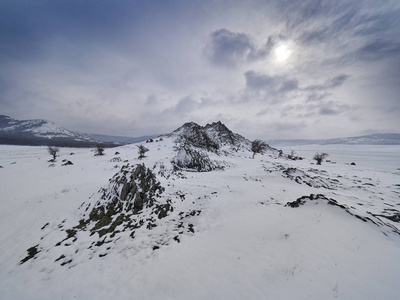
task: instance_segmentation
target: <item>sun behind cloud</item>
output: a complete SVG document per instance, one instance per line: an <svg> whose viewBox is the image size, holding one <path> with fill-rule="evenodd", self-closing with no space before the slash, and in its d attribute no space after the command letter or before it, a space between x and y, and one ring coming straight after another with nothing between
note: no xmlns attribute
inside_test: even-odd
<svg viewBox="0 0 400 300"><path fill-rule="evenodd" d="M291 55L292 53L292 52L287 44L280 44L275 48L274 53L275 58L275 62L279 63L283 63L287 61Z"/></svg>

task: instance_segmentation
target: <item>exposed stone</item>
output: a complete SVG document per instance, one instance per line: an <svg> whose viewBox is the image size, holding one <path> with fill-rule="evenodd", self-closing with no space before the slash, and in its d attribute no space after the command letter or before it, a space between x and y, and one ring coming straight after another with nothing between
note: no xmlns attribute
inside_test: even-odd
<svg viewBox="0 0 400 300"><path fill-rule="evenodd" d="M214 170L216 167L214 163L210 159L207 153L198 151L194 149L187 145L183 145L178 151L177 155L175 157L172 162L174 166L180 169L198 172L206 172Z"/></svg>

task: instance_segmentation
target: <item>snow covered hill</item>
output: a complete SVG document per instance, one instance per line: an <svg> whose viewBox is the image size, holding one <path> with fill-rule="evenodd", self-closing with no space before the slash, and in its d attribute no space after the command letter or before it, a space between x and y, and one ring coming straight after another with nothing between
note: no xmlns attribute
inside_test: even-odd
<svg viewBox="0 0 400 300"><path fill-rule="evenodd" d="M361 136L341 138L330 139L312 140L301 139L287 140L267 140L268 143L275 146L306 145L315 144L325 145L330 144L360 145L400 145L400 134L394 133L381 133L379 134L374 134Z"/></svg>
<svg viewBox="0 0 400 300"><path fill-rule="evenodd" d="M399 291L397 280L400 274L400 146L353 146L347 145L305 146L294 148L302 160L289 159L289 149L283 149L283 153L271 148L263 155L257 154L253 160L249 141L218 122L202 126L189 122L172 133L143 144L148 150L144 158L138 159L138 143L105 150L105 156L97 156L89 149L63 148L56 162L47 162L51 158L44 147L0 146L0 188L2 195L0 210L0 288L5 299L191 299L397 299ZM329 152L329 161L316 166L311 158L316 151Z"/></svg>
<svg viewBox="0 0 400 300"><path fill-rule="evenodd" d="M0 114L0 144L40 145L72 146L79 147L92 147L100 143L107 145L107 144L91 137L89 135L70 131L52 122L44 120L17 120ZM115 145L113 143L108 143L109 146Z"/></svg>

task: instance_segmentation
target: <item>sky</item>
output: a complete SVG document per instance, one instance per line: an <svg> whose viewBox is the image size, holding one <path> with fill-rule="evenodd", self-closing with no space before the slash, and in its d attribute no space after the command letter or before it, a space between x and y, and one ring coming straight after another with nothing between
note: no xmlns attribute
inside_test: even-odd
<svg viewBox="0 0 400 300"><path fill-rule="evenodd" d="M400 131L400 0L308 0L250 0L242 1L180 0L113 1L103 0L0 0L0 113L18 119L46 119L71 130L93 133L136 137L144 135L167 133L190 121L203 125L220 120L232 130L251 139L331 138Z"/></svg>

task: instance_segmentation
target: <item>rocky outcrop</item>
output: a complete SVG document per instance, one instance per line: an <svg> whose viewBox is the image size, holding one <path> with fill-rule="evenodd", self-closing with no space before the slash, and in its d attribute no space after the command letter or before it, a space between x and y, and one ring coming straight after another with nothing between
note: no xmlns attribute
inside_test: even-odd
<svg viewBox="0 0 400 300"><path fill-rule="evenodd" d="M198 151L192 148L188 145L183 145L178 151L172 162L175 167L176 168L189 171L202 172L207 172L216 169L216 165L211 161L207 153Z"/></svg>
<svg viewBox="0 0 400 300"><path fill-rule="evenodd" d="M198 172L206 172L225 167L210 159L209 154L228 155L231 153L236 152L240 149L249 148L250 142L246 139L238 134L235 134L219 121L207 125L203 127L193 122L186 123L175 131L169 136L176 137L175 144L176 155L171 161L176 169Z"/></svg>
<svg viewBox="0 0 400 300"><path fill-rule="evenodd" d="M137 165L126 165L121 168L121 171L114 175L110 180L109 186L101 190L101 199L97 201L91 210L87 219L81 220L81 227L88 228L93 233L97 232L100 237L106 233L113 232L116 227L125 223L124 228L127 229L136 227L138 225L132 225L131 217L138 214L145 208L153 208L152 214L156 214L158 218L165 217L172 207L169 203L162 204L157 202L157 198L163 193L164 189L156 178L155 174L142 163Z"/></svg>
<svg viewBox="0 0 400 300"><path fill-rule="evenodd" d="M120 250L122 245L128 245L129 251L137 252L141 251L156 250L173 242L180 242L180 235L194 235L195 227L192 220L202 212L199 210L179 211L173 208L178 198L180 202L185 200L185 193L180 193L165 195L165 189L158 180L154 172L143 164L132 165L126 164L110 179L108 185L99 191L97 201L84 202L78 210L82 217L76 227L65 226L65 221L54 226L61 231L62 236L56 244L46 236L42 237L40 243L28 249L26 257L21 260L19 264L23 264L30 260L34 260L39 257L49 259L62 266L74 267L78 262L84 251L90 260L93 256L103 257L111 253L116 246ZM40 230L49 231L49 221ZM147 236L145 241L140 237ZM159 228L164 228L160 232Z"/></svg>
<svg viewBox="0 0 400 300"><path fill-rule="evenodd" d="M194 147L203 149L207 151L211 151L217 153L219 149L223 146L241 147L246 145L250 145L250 141L238 134L234 133L230 130L222 123L219 121L207 125L203 127L193 122L187 123L175 130L172 135L176 136L179 143L185 143L189 145Z"/></svg>

